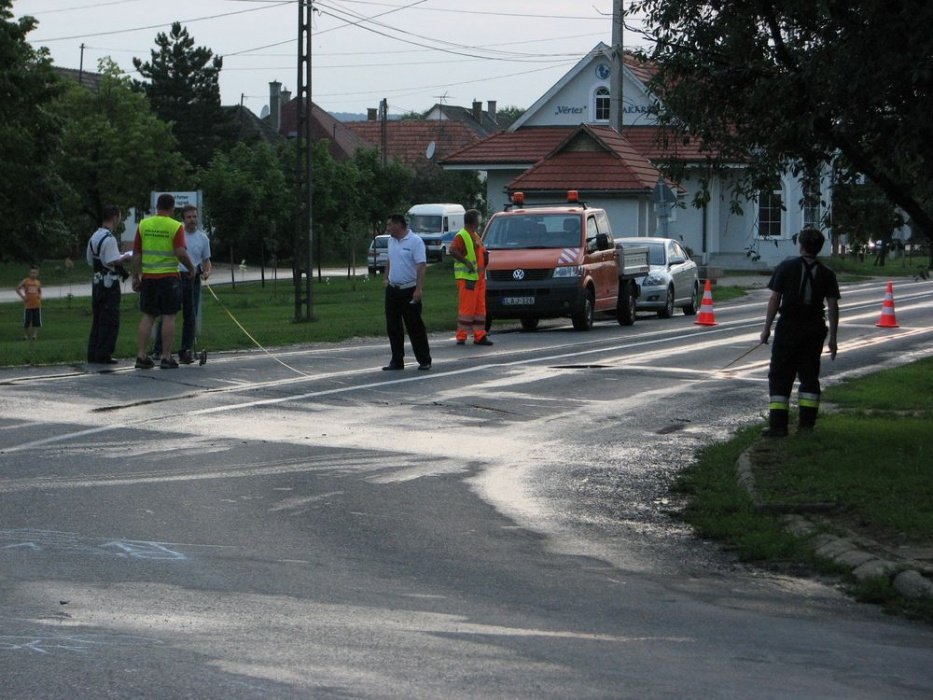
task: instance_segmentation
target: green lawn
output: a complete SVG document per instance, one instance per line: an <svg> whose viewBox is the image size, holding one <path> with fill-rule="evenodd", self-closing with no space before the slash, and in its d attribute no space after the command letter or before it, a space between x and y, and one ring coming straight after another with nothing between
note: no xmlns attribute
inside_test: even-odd
<svg viewBox="0 0 933 700"><path fill-rule="evenodd" d="M763 425L742 430L731 441L707 447L676 481L675 489L688 498L682 517L694 526L700 535L724 541L741 559L777 565L825 567L813 559L805 541L786 533L777 517L757 508L736 481L735 463L740 453L750 446L756 487L764 505L784 511L817 504L831 509L816 519L824 528L844 534L854 532L892 549L904 545L933 546L933 441L929 438L933 413L933 357L852 380L830 388L823 397L828 410L823 410L815 432L794 435L781 441L761 440L758 435ZM856 593L863 599L881 602L933 622L933 602L906 603L897 597L888 583L878 581L859 587Z"/></svg>
<svg viewBox="0 0 933 700"><path fill-rule="evenodd" d="M197 347L212 350L256 347L231 318L231 313L262 346L272 347L303 343L334 342L354 337L377 337L385 335L383 278L349 280L343 277L325 282L314 281L312 286L314 322L294 323L294 297L290 279L273 284L268 279L264 288L257 282L216 286L216 300L207 288L202 288L202 330ZM22 304L16 303L0 304L0 356L3 365L44 364L83 362L86 355L86 342L91 322L90 298L43 300L43 327L36 343L22 341ZM457 297L450 264L429 266L425 285L424 320L430 331L455 330ZM136 353L136 331L140 317L137 294L124 293L121 305L121 329L115 357L132 358Z"/></svg>

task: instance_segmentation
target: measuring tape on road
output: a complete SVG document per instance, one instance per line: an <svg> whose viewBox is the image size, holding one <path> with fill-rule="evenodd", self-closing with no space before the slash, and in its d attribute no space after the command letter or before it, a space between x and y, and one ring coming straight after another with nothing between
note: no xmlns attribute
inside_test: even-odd
<svg viewBox="0 0 933 700"><path fill-rule="evenodd" d="M308 377L308 374L298 369L293 367L280 359L266 348L252 335L247 330L221 300L216 294L207 280L204 280L204 284L212 296L235 324L261 351L280 364L290 370L302 376Z"/></svg>

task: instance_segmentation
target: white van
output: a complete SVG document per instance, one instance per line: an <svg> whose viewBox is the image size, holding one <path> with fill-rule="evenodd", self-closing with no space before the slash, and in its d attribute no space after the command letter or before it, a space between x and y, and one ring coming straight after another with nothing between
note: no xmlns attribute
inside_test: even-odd
<svg viewBox="0 0 933 700"><path fill-rule="evenodd" d="M409 221L409 228L424 240L426 248L426 256L429 261L442 261L446 253L450 242L462 227L465 211L464 207L458 204L444 203L417 204L410 208L406 215Z"/></svg>

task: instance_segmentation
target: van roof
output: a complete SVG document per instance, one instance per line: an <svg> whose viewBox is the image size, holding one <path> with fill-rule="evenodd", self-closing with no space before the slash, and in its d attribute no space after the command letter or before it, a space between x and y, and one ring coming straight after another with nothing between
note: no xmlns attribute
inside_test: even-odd
<svg viewBox="0 0 933 700"><path fill-rule="evenodd" d="M513 214L546 214L550 213L567 214L567 213L578 214L585 212L592 212L600 210L594 208L571 205L564 206L556 205L546 205L544 206L536 206L517 208L512 208L506 211L500 212L496 212L494 216Z"/></svg>

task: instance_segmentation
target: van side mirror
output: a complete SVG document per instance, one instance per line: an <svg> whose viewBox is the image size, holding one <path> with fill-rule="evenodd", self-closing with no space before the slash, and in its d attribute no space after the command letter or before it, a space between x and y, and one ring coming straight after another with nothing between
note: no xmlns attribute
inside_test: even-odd
<svg viewBox="0 0 933 700"><path fill-rule="evenodd" d="M596 237L596 245L597 249L601 251L610 249L612 247L611 243L610 238L607 234L602 233L598 233Z"/></svg>

